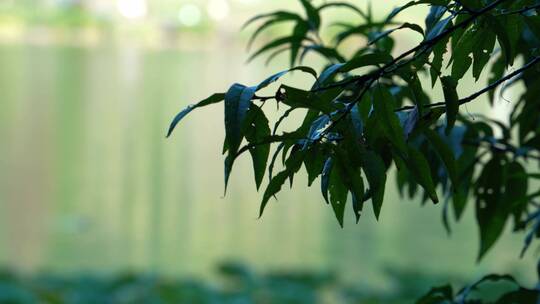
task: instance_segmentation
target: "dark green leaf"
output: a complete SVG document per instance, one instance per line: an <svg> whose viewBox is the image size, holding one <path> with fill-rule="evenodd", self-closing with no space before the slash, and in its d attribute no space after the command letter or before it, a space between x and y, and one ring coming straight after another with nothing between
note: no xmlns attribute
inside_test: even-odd
<svg viewBox="0 0 540 304"><path fill-rule="evenodd" d="M389 63L393 60L393 57L387 53L379 52L367 54L352 58L352 59L339 68L339 72L346 73L352 70L363 67L373 65L377 65Z"/></svg>
<svg viewBox="0 0 540 304"><path fill-rule="evenodd" d="M372 200L375 216L378 220L380 214L384 198L385 188L387 176L386 173L386 167L381 157L372 151L366 151L361 155L362 163L362 168L366 176L372 195Z"/></svg>
<svg viewBox="0 0 540 304"><path fill-rule="evenodd" d="M247 142L257 144L249 150L252 157L256 187L259 189L265 174L268 159L270 151L270 143L260 144L265 138L269 137L271 132L268 124L268 120L262 110L258 107L254 106L249 110L247 120L252 120L252 123L247 127L246 134Z"/></svg>
<svg viewBox="0 0 540 304"><path fill-rule="evenodd" d="M271 16L272 18L261 25L260 25L252 35L248 43L248 49L250 49L253 43L256 39L262 32L270 27L284 22L296 21L298 22L303 20L299 15L293 13L285 12L277 12Z"/></svg>
<svg viewBox="0 0 540 304"><path fill-rule="evenodd" d="M348 190L342 177L344 174L342 171L342 166L333 164L330 174L330 182L329 187L330 199L330 203L337 219L341 227L345 226L344 225L344 215L347 199L348 194Z"/></svg>
<svg viewBox="0 0 540 304"><path fill-rule="evenodd" d="M330 178L333 166L333 160L330 156L325 162L322 173L321 184L321 191L324 198L327 204L331 204L330 203L328 195L328 190L330 186Z"/></svg>
<svg viewBox="0 0 540 304"><path fill-rule="evenodd" d="M457 166L456 160L453 153L448 144L445 143L438 133L430 129L425 129L424 133L437 153L441 159L446 169L451 181L454 186L458 185L459 181Z"/></svg>
<svg viewBox="0 0 540 304"><path fill-rule="evenodd" d="M394 110L396 106L396 103L393 97L385 86L378 84L373 90L372 98L373 98L372 102L375 115L380 119L382 128L383 128L385 135L400 152L403 156L407 154L407 149L405 141L404 132L401 126L398 118Z"/></svg>
<svg viewBox="0 0 540 304"><path fill-rule="evenodd" d="M187 115L192 111L197 108L198 108L223 101L225 97L225 93L216 93L206 99L201 101L195 105L191 105L186 108L176 115L176 116L171 123L167 134L167 137L171 137L170 136L179 122Z"/></svg>
<svg viewBox="0 0 540 304"><path fill-rule="evenodd" d="M394 32L398 30L405 29L410 29L421 34L423 37L424 33L422 27L416 24L409 23L405 23L400 26L396 28L384 31L368 42L368 46L375 43L381 39L388 36Z"/></svg>
<svg viewBox="0 0 540 304"><path fill-rule="evenodd" d="M441 78L445 100L447 121L446 133L449 134L454 126L459 112L459 99L457 91L457 83L452 76L446 76Z"/></svg>
<svg viewBox="0 0 540 304"><path fill-rule="evenodd" d="M483 257L499 238L504 229L505 224L508 216L508 207L505 207L505 203L502 198L502 190L504 186L505 178L505 172L501 157L495 157L485 165L481 175L478 179L475 190L476 200L476 216L480 230L480 250L478 260L481 260Z"/></svg>
<svg viewBox="0 0 540 304"><path fill-rule="evenodd" d="M422 153L415 148L409 147L408 152L408 157L405 163L409 171L412 175L415 180L423 187L433 203L437 204L439 201L431 174L431 170L428 162Z"/></svg>
<svg viewBox="0 0 540 304"><path fill-rule="evenodd" d="M226 139L225 146L227 147L228 155L225 161L225 188L227 188L228 182L232 169L234 161L237 156L236 154L239 148L243 138L242 130L247 112L249 109L251 104L251 100L255 94L257 87L249 87L239 84L234 84L225 95L225 123Z"/></svg>
<svg viewBox="0 0 540 304"><path fill-rule="evenodd" d="M319 29L321 22L320 16L319 15L319 11L311 4L310 0L300 0L306 12L307 18L308 23L309 23L311 29L316 31Z"/></svg>

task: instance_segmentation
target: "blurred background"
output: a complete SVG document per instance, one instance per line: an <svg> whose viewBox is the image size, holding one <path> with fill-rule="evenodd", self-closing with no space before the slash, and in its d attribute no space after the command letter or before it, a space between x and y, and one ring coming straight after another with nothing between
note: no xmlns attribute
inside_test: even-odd
<svg viewBox="0 0 540 304"><path fill-rule="evenodd" d="M0 267L26 274L53 273L70 275L84 273L111 275L126 272L146 273L176 277L213 280L216 266L224 261L238 261L259 272L304 270L335 273L342 282L381 291L393 291L403 282L403 273L431 279L419 282L421 290L450 281L457 282L478 278L482 274L494 272L515 274L525 285L535 282L534 255L520 261L518 252L523 236L510 236L510 230L485 260L476 265L478 238L473 211L470 207L463 222L455 226L452 236L448 236L441 223L441 207L399 197L392 178L381 218L377 223L368 207L358 225L353 223L351 212L344 230L339 227L329 206L325 205L317 187L308 189L300 178L294 191L287 190L271 203L263 219L257 219L260 197L254 186L249 158L242 159L233 175L229 192L223 197L221 144L224 136L222 106L204 109L191 115L169 140L164 135L171 118L182 108L215 92L224 92L233 81L252 84L287 66L287 57L280 58L268 67L261 58L246 66L247 53L245 46L251 30L240 31L242 23L255 14L283 8L301 9L295 0L0 0ZM374 7L381 14L405 1L376 1ZM396 38L400 46L412 43L408 32ZM418 18L422 9L406 12L403 17ZM341 11L332 18L342 18ZM277 27L274 34L286 29Z"/></svg>

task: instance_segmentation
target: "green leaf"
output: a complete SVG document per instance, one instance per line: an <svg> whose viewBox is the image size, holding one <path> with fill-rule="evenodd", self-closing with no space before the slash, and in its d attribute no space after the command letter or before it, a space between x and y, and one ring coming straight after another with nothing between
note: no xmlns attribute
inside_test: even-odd
<svg viewBox="0 0 540 304"><path fill-rule="evenodd" d="M353 58L342 66L338 68L338 71L342 73L346 73L358 68L365 67L365 66L385 64L390 62L394 59L390 54L382 52L375 52L377 53L372 53L359 56Z"/></svg>
<svg viewBox="0 0 540 304"><path fill-rule="evenodd" d="M374 38L368 42L368 45L371 45L384 38L388 36L394 32L403 29L409 29L414 31L424 36L424 32L422 28L419 25L411 23L403 23L402 25L396 28L391 29L384 31L379 34Z"/></svg>
<svg viewBox="0 0 540 304"><path fill-rule="evenodd" d="M323 149L319 146L315 145L309 148L307 152L305 157L304 162L305 167L308 174L308 187L310 187L317 178L322 172L324 168L326 156Z"/></svg>
<svg viewBox="0 0 540 304"><path fill-rule="evenodd" d="M426 30L424 31L429 34L428 35L427 39L431 39L432 33L435 28L440 27L441 27L441 24L447 23L447 21L439 22L439 21L448 9L445 6L433 5L430 9L425 21L426 26ZM445 24L442 28L446 27ZM449 19L448 17L444 20ZM437 35L439 34L435 34L435 36Z"/></svg>
<svg viewBox="0 0 540 304"><path fill-rule="evenodd" d="M303 21L297 23L293 30L292 38L293 37L297 37L291 41L290 51L291 55L290 60L290 65L291 67L295 65L303 40L308 38L306 36L309 30L309 26Z"/></svg>
<svg viewBox="0 0 540 304"><path fill-rule="evenodd" d="M438 133L430 129L425 129L424 133L437 153L441 159L446 169L453 186L456 187L459 182L458 176L457 165L456 160L452 151L448 145L443 140Z"/></svg>
<svg viewBox="0 0 540 304"><path fill-rule="evenodd" d="M484 167L482 173L478 179L475 187L476 205L476 216L480 232L480 250L478 260L481 260L484 256L499 238L503 231L508 217L508 207L505 207L505 203L502 199L502 191L505 181L505 169L501 157L493 157Z"/></svg>
<svg viewBox="0 0 540 304"><path fill-rule="evenodd" d="M307 54L312 51L321 55L329 61L332 62L336 61L339 62L344 62L345 58L340 54L338 50L334 48L326 47L319 45L310 45L306 46L303 46L303 51L301 55L300 56L300 62L303 62L304 59Z"/></svg>
<svg viewBox="0 0 540 304"><path fill-rule="evenodd" d="M192 105L189 106L177 114L171 123L166 137L170 137L175 128L182 119L192 111L197 108L198 108L212 104L218 103L224 100L226 94L222 93L216 93L206 99L203 100L196 104Z"/></svg>
<svg viewBox="0 0 540 304"><path fill-rule="evenodd" d="M432 61L430 65L430 71L432 83L432 87L434 87L436 83L442 72L442 68L444 56L447 52L447 47L450 37L448 37L443 39L433 47L433 57Z"/></svg>
<svg viewBox="0 0 540 304"><path fill-rule="evenodd" d="M468 70L472 64L472 59L470 55L479 45L483 38L484 32L479 26L470 26L464 33L456 44L452 50L453 52L451 60L452 62L452 77L457 80L461 79L465 74Z"/></svg>
<svg viewBox="0 0 540 304"><path fill-rule="evenodd" d="M225 146L228 152L228 155L225 161L225 189L227 188L228 182L236 155L244 136L242 130L246 116L251 104L251 101L256 91L257 87L249 87L239 84L234 84L225 95L225 130L226 134L225 141Z"/></svg>
<svg viewBox="0 0 540 304"><path fill-rule="evenodd" d="M225 127L228 151L232 154L236 153L238 150L243 137L241 133L247 111L250 107L252 99L256 91L257 87L249 87L239 84L234 84L225 95Z"/></svg>
<svg viewBox="0 0 540 304"><path fill-rule="evenodd" d="M446 76L441 78L445 100L447 121L446 133L449 134L454 126L459 112L459 99L457 91L457 83L452 76Z"/></svg>
<svg viewBox="0 0 540 304"><path fill-rule="evenodd" d="M389 22L394 18L400 13L410 7L422 4L429 4L434 5L433 7L439 6L443 6L447 5L446 1L442 0L416 0L414 1L410 1L404 5L394 8L391 12L386 18L386 22ZM430 12L431 15L435 14L434 12Z"/></svg>
<svg viewBox="0 0 540 304"><path fill-rule="evenodd" d="M251 18L246 22L244 24L241 29L244 29L253 23L259 20L272 17L274 18L289 19L293 19L302 20L302 19L298 14L287 11L276 11L274 12L257 15Z"/></svg>
<svg viewBox="0 0 540 304"><path fill-rule="evenodd" d="M314 110L325 113L329 113L335 110L330 101L325 99L319 94L312 93L312 92L299 89L285 85L282 85L279 90L280 94L279 102L284 104L294 109L297 108L302 108Z"/></svg>
<svg viewBox="0 0 540 304"><path fill-rule="evenodd" d="M345 64L343 63L339 63L337 64L333 64L331 65L327 68L320 74L319 78L313 87L312 90L316 90L322 87L327 83L330 81L332 81L334 77L340 70Z"/></svg>
<svg viewBox="0 0 540 304"><path fill-rule="evenodd" d="M409 75L402 75L402 76L409 86L411 97L421 117L423 114L425 105L429 104L429 99L425 93L417 73L409 73Z"/></svg>
<svg viewBox="0 0 540 304"><path fill-rule="evenodd" d="M286 170L279 173L274 177L271 180L264 193L262 202L261 203L259 217L262 217L263 214L266 206L269 200L274 196L281 191L283 185L289 177L289 174L287 170Z"/></svg>
<svg viewBox="0 0 540 304"><path fill-rule="evenodd" d="M501 54L494 62L491 68L491 72L488 81L489 83L493 83L503 77L506 70L506 66L504 60L504 58ZM495 91L497 90L490 90L488 93L489 101L491 106L493 106L495 101Z"/></svg>
<svg viewBox="0 0 540 304"><path fill-rule="evenodd" d="M428 162L422 153L412 147L409 147L408 152L408 157L405 163L410 172L415 180L423 187L432 201L433 201L436 205L439 201L431 175L431 170Z"/></svg>
<svg viewBox="0 0 540 304"><path fill-rule="evenodd" d="M522 19L514 15L508 15L497 17L487 15L486 19L491 29L496 35L507 65L513 65L514 59L516 55L516 49L518 40L521 34L521 30L523 26Z"/></svg>
<svg viewBox="0 0 540 304"><path fill-rule="evenodd" d="M337 157L337 163L340 168L341 178L344 183L348 189L351 193L353 198L356 202L362 202L364 197L364 183L361 175L361 171L359 167L354 167L351 157L347 151L337 146L335 149ZM361 208L359 204L353 207L357 221L358 222L360 215Z"/></svg>
<svg viewBox="0 0 540 304"><path fill-rule="evenodd" d="M396 102L391 94L385 86L379 83L373 90L372 101L374 113L379 119L385 135L400 152L403 156L407 156L407 146L405 141L404 132L401 126L398 118L394 110L396 106Z"/></svg>
<svg viewBox="0 0 540 304"><path fill-rule="evenodd" d="M300 0L301 3L305 10L307 16L307 20L311 29L316 31L319 29L321 22L319 11L311 4L310 0Z"/></svg>
<svg viewBox="0 0 540 304"><path fill-rule="evenodd" d="M302 36L288 36L286 37L278 38L268 43L255 52L249 57L248 62L250 62L257 57L266 52L281 46L288 44L297 44L297 45L305 38Z"/></svg>
<svg viewBox="0 0 540 304"><path fill-rule="evenodd" d="M331 204L330 203L328 195L328 190L330 186L330 177L333 166L333 160L330 156L325 162L322 173L321 184L321 191L324 198L327 204Z"/></svg>
<svg viewBox="0 0 540 304"><path fill-rule="evenodd" d="M296 150L295 153L291 153L285 164L285 169L272 178L267 187L263 196L263 199L260 206L260 213L259 217L263 217L262 216L269 200L279 192L281 191L283 185L287 179L291 179L294 174L299 170L303 162L306 155L305 151L301 150Z"/></svg>
<svg viewBox="0 0 540 304"><path fill-rule="evenodd" d="M327 8L337 7L341 7L348 8L359 14L361 16L367 21L369 19L367 15L359 8L358 7L346 2L331 2L329 3L325 3L321 5L318 9L319 12Z"/></svg>
<svg viewBox="0 0 540 304"><path fill-rule="evenodd" d="M380 214L384 198L386 181L387 177L386 172L386 167L381 157L372 151L364 151L361 156L362 162L362 168L366 176L372 195L372 200L374 213L376 218L379 219Z"/></svg>
<svg viewBox="0 0 540 304"><path fill-rule="evenodd" d="M529 185L528 181L528 176L525 167L516 161L506 164L506 169L508 173L508 178L506 182L503 201L508 205L514 217L515 226L519 225L523 216L527 214L527 205L529 201L527 197Z"/></svg>
<svg viewBox="0 0 540 304"><path fill-rule="evenodd" d="M526 16L524 19L525 22L528 28L534 35L539 42L540 40L540 16L538 15L534 15L536 16Z"/></svg>
<svg viewBox="0 0 540 304"><path fill-rule="evenodd" d="M263 111L258 106L254 106L249 109L247 120L253 122L247 127L246 134L246 138L249 143L258 144L249 150L252 158L255 180L257 189L259 189L265 174L268 159L270 151L270 143L260 144L266 138L270 136L271 132L268 123L269 123Z"/></svg>
<svg viewBox="0 0 540 304"><path fill-rule="evenodd" d="M350 115L351 122L354 129L354 134L357 140L362 140L362 139L364 132L364 123L361 116L358 106L359 105L356 105L352 107L352 109Z"/></svg>
<svg viewBox="0 0 540 304"><path fill-rule="evenodd" d="M344 174L342 171L342 165L334 165L331 170L330 175L329 194L330 192L330 203L337 219L341 227L345 226L344 225L344 216L348 193L348 189L345 185L345 182L342 178Z"/></svg>
<svg viewBox="0 0 540 304"><path fill-rule="evenodd" d="M305 66L299 66L293 68L282 71L273 75L269 77L258 85L256 90L258 91L262 89L275 82L285 75L291 72L296 71L301 71L310 74L316 79L317 79L317 73L313 68Z"/></svg>
<svg viewBox="0 0 540 304"><path fill-rule="evenodd" d="M258 27L255 32L251 35L250 39L247 45L249 50L253 43L260 34L270 27L277 24L285 22L296 21L302 21L302 18L298 15L293 13L287 12L277 12L272 15L272 19L268 20Z"/></svg>
<svg viewBox="0 0 540 304"><path fill-rule="evenodd" d="M495 46L496 38L495 34L489 30L482 30L482 37L480 41L473 51L474 64L473 65L473 77L478 81L481 74L491 57Z"/></svg>

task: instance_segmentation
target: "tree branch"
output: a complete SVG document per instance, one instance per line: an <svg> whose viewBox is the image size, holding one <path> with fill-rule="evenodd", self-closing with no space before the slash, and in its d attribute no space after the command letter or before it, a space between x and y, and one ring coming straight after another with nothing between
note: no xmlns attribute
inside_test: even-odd
<svg viewBox="0 0 540 304"><path fill-rule="evenodd" d="M509 74L490 84L486 87L471 95L467 97L463 98L459 100L459 104L462 105L470 102L474 100L484 94L492 90L497 88L498 86L522 73L528 69L532 68L534 65L540 62L540 57L535 57L535 58L519 69ZM426 105L423 107L426 108L445 107L447 103L443 102L439 102ZM407 110L411 110L415 108L415 106L407 106L395 110L395 112L398 112Z"/></svg>
<svg viewBox="0 0 540 304"><path fill-rule="evenodd" d="M416 56L399 65L398 63L410 55L419 51L424 48L429 49L455 31L460 28L465 27L474 21L479 17L489 12L494 9L500 4L510 0L498 0L474 13L467 19L457 24L450 27L446 30L431 39L423 41L415 47L410 49L375 71L364 76L355 77L323 87L314 90L313 92L323 91L339 87L343 87L373 78L377 79L390 73L401 67L406 65L418 58ZM393 67L393 69L389 71L386 70Z"/></svg>

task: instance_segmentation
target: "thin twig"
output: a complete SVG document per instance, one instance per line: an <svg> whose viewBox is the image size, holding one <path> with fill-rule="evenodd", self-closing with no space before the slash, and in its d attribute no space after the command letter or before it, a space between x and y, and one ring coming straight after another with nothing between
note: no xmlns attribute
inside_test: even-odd
<svg viewBox="0 0 540 304"><path fill-rule="evenodd" d="M529 6L519 9L513 11L503 12L497 15L500 16L517 14L522 14L526 12L534 9L538 9L540 8L540 4L536 4L536 5Z"/></svg>

